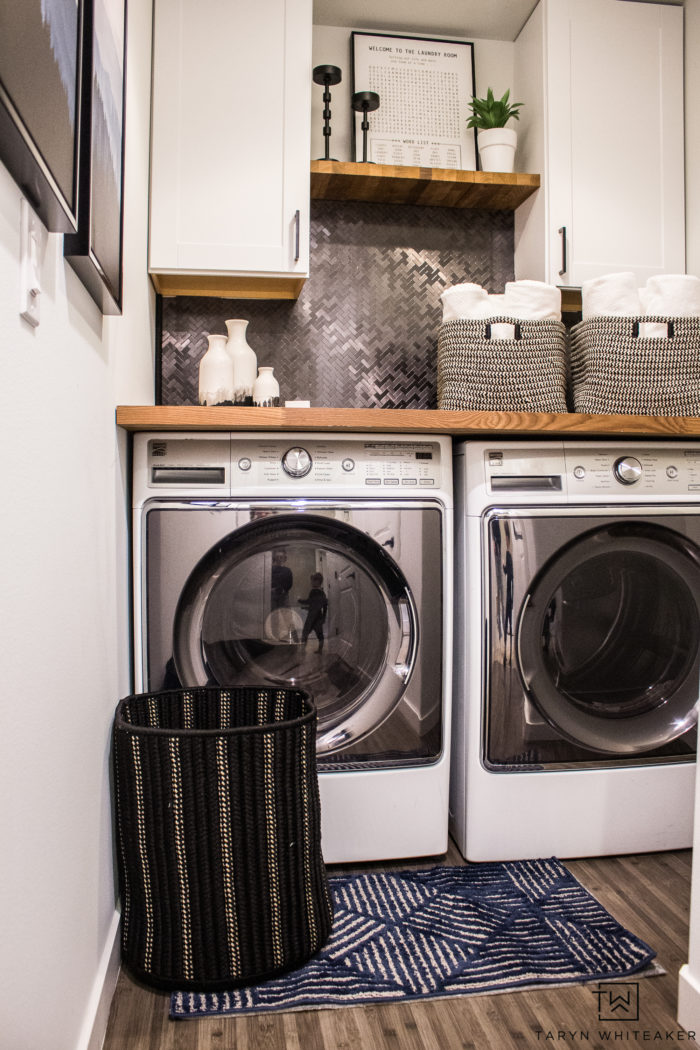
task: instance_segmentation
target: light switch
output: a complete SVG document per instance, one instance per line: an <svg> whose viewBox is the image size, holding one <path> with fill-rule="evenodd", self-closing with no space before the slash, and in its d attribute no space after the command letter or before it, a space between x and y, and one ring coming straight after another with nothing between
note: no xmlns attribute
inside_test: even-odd
<svg viewBox="0 0 700 1050"><path fill-rule="evenodd" d="M22 198L20 204L20 316L35 328L40 322L40 307L41 289L40 272L44 246L44 232L41 222L29 205L26 199Z"/></svg>

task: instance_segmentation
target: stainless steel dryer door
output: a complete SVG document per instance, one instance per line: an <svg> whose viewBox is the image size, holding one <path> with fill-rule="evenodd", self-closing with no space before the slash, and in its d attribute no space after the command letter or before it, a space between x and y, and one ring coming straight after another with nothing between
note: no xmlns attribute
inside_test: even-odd
<svg viewBox="0 0 700 1050"><path fill-rule="evenodd" d="M147 623L158 633L159 616L172 631L172 669L179 685L277 685L307 689L318 708L318 757L343 754L352 760L354 747L392 719L393 728L382 745L375 736L374 757L404 750L413 759L427 758L426 743L419 733L406 747L412 714L420 717L426 685L431 705L440 694L440 675L420 664L419 604L426 614L428 642L439 644L433 660L439 665L441 607L440 514L437 508L357 507L315 507L305 503L298 507L265 505L199 510L184 506L151 510L148 523L149 567L172 564L177 583L169 585L149 572ZM202 531L210 537L197 559L192 558L192 534ZM417 677L422 684L411 705L405 703L409 683ZM148 667L162 665L162 654L149 647ZM211 542L212 527L220 537ZM397 710L403 699L403 717ZM405 733L396 727L405 721Z"/></svg>
<svg viewBox="0 0 700 1050"><path fill-rule="evenodd" d="M555 754L564 760L585 761L580 749L621 757L657 753L687 755L689 747L674 751L673 743L695 725L700 692L700 522L693 516L677 514L640 516L623 508L615 516L587 514L578 518L565 512L489 515L492 644L491 679L491 753L499 753L497 724L507 716L500 706L508 702L510 728L524 711L519 746L513 741L510 753L544 764ZM515 665L525 691L520 705L514 703L515 682L506 672ZM556 747L556 738L574 746Z"/></svg>

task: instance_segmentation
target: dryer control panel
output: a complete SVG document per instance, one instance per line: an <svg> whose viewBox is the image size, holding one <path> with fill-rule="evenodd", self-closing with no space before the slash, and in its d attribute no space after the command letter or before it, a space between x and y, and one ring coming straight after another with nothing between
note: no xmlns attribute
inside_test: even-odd
<svg viewBox="0 0 700 1050"><path fill-rule="evenodd" d="M459 445L459 456L463 461L467 471L466 502L470 513L477 513L496 502L520 504L563 504L570 503L641 504L663 501L690 503L700 500L700 444L669 441L625 443L618 441L509 441L498 444L464 442Z"/></svg>
<svg viewBox="0 0 700 1050"><path fill-rule="evenodd" d="M700 446L661 445L651 446L633 444L626 446L616 445L612 447L603 446L591 448L565 445L565 453L569 495L574 500L578 493L637 499L644 496L670 498L700 496Z"/></svg>

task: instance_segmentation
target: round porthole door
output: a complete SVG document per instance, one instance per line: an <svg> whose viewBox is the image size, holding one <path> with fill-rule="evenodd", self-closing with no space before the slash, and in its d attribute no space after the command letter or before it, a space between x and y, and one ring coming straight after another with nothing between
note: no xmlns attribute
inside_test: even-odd
<svg viewBox="0 0 700 1050"><path fill-rule="evenodd" d="M518 667L528 695L544 719L569 741L599 752L627 754L649 751L680 736L696 722L699 691L700 607L700 553L693 543L669 528L642 522L619 522L591 530L563 547L538 571L522 603L516 632Z"/></svg>
<svg viewBox="0 0 700 1050"><path fill-rule="evenodd" d="M191 572L179 598L174 624L173 657L181 684L226 686L259 684L306 689L313 697L318 713L318 754L333 754L368 736L387 719L399 703L411 676L417 650L418 628L415 605L405 578L389 552L358 527L330 515L277 513L254 520L231 533L209 550Z"/></svg>

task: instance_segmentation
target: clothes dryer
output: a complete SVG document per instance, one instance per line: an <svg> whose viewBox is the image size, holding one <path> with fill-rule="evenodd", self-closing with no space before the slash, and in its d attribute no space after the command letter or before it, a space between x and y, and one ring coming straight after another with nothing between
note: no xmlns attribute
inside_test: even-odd
<svg viewBox="0 0 700 1050"><path fill-rule="evenodd" d="M451 672L452 563L452 460L450 439L407 436L223 433L156 433L135 435L133 463L135 674L137 689L144 691L192 685L268 685L306 689L319 709L317 742L324 856L328 863L441 854L447 847Z"/></svg>
<svg viewBox="0 0 700 1050"><path fill-rule="evenodd" d="M455 661L455 709L451 793L451 827L460 849L468 860L486 861L545 856L573 857L680 848L691 846L700 658L700 446L675 442L496 441L458 443L455 452L456 584Z"/></svg>

